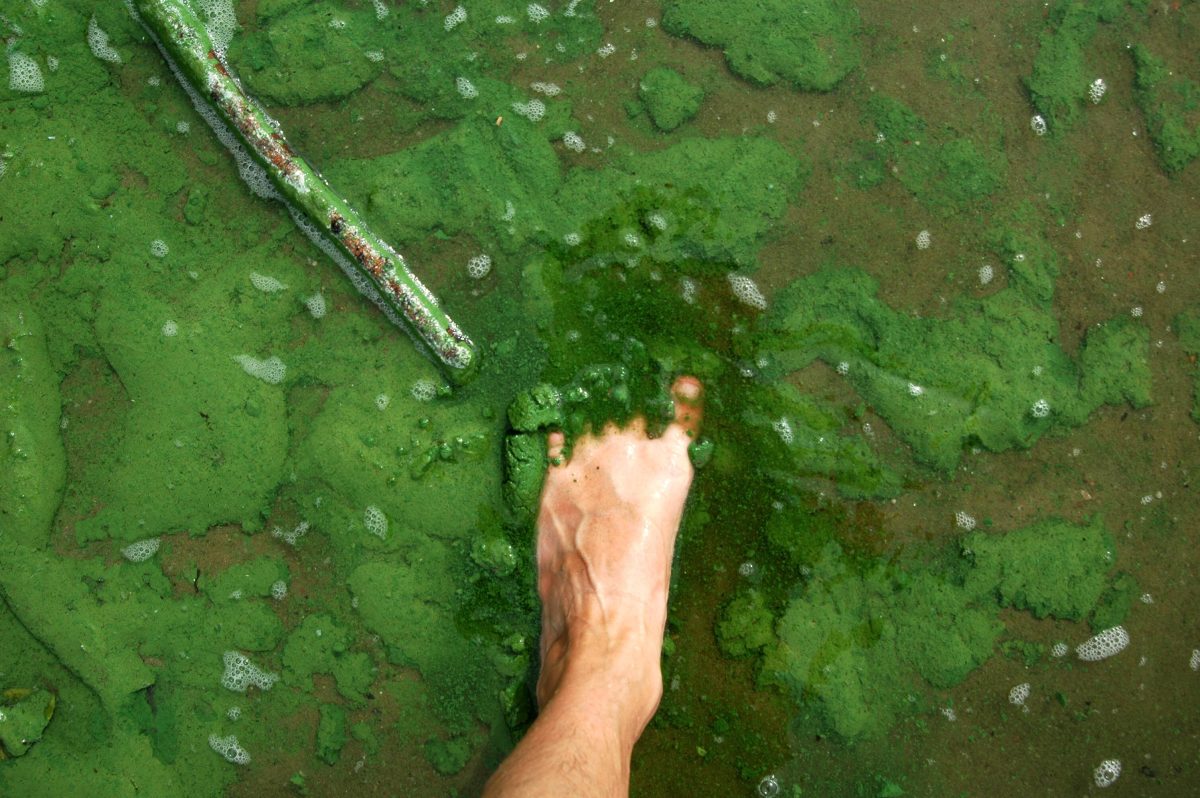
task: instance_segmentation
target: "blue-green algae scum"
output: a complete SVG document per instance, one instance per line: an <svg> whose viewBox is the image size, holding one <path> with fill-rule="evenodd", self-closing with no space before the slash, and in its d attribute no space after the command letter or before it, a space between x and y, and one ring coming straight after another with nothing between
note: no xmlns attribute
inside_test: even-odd
<svg viewBox="0 0 1200 798"><path fill-rule="evenodd" d="M710 422L694 453L701 466L680 542L664 663L666 698L634 755L634 796L1191 796L1200 784L1200 568L1193 484L1200 472L1200 3L1102 0L1019 4L816 0L689 0L605 2L189 0L230 67L350 209L406 257L479 350L477 377L460 386L367 300L212 132L126 4L63 0L0 0L6 76L0 90L0 796L473 796L528 723L537 646L530 521L539 487L544 429L663 414L670 376L691 371L707 382Z"/></svg>

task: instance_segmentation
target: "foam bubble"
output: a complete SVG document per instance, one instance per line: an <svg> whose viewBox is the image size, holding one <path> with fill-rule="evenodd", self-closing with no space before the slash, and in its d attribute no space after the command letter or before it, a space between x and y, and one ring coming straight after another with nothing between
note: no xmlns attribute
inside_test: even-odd
<svg viewBox="0 0 1200 798"><path fill-rule="evenodd" d="M155 239L150 243L149 248L151 254L155 257L162 258L166 256L169 251L168 245L161 239Z"/></svg>
<svg viewBox="0 0 1200 798"><path fill-rule="evenodd" d="M227 689L238 692L245 692L249 686L255 686L262 690L269 690L279 679L279 675L264 670L254 665L248 657L236 651L230 650L223 653L224 671L221 680L221 685Z"/></svg>
<svg viewBox="0 0 1200 798"><path fill-rule="evenodd" d="M1044 118L1040 115L1035 115L1031 117L1030 126L1033 132L1038 136L1043 136L1047 131L1047 124Z"/></svg>
<svg viewBox="0 0 1200 798"><path fill-rule="evenodd" d="M122 63L121 55L109 45L109 35L98 25L94 14L89 21L87 33L87 41L93 55L103 61L116 64Z"/></svg>
<svg viewBox="0 0 1200 798"><path fill-rule="evenodd" d="M921 230L916 237L916 245L919 250L923 250L928 249L931 245L931 233L927 230Z"/></svg>
<svg viewBox="0 0 1200 798"><path fill-rule="evenodd" d="M561 88L558 84L550 82L533 82L530 87L535 91L543 94L548 97L554 97L561 93Z"/></svg>
<svg viewBox="0 0 1200 798"><path fill-rule="evenodd" d="M1018 706L1024 706L1026 701L1031 693L1031 687L1030 683L1022 683L1012 687L1008 695L1008 699L1011 704Z"/></svg>
<svg viewBox="0 0 1200 798"><path fill-rule="evenodd" d="M647 223L652 227L660 231L667 231L668 223L665 217L660 212L651 212L646 219Z"/></svg>
<svg viewBox="0 0 1200 798"><path fill-rule="evenodd" d="M1122 764L1119 760L1113 759L1108 759L1101 762L1094 772L1094 781L1097 787L1104 788L1109 787L1118 780L1122 770Z"/></svg>
<svg viewBox="0 0 1200 798"><path fill-rule="evenodd" d="M326 315L327 310L326 301L322 294L319 292L305 299L304 303L313 319L319 319Z"/></svg>
<svg viewBox="0 0 1200 798"><path fill-rule="evenodd" d="M577 153L581 153L586 149L586 145L583 139L574 131L568 131L563 134L562 140L566 148Z"/></svg>
<svg viewBox="0 0 1200 798"><path fill-rule="evenodd" d="M730 273L727 277L730 286L736 298L744 304L762 310L767 307L766 299L752 279L742 274Z"/></svg>
<svg viewBox="0 0 1200 798"><path fill-rule="evenodd" d="M365 508L364 515L364 524L368 533L376 536L382 539L386 539L388 528L388 519L384 512L378 507L372 505Z"/></svg>
<svg viewBox="0 0 1200 798"><path fill-rule="evenodd" d="M24 93L39 93L44 91L44 79L40 68L34 59L16 50L10 50L8 54L9 74L9 85L11 90Z"/></svg>
<svg viewBox="0 0 1200 798"><path fill-rule="evenodd" d="M269 384L279 384L284 380L286 373L286 366L280 358L274 356L261 360L247 354L241 354L233 358L242 366L246 373Z"/></svg>
<svg viewBox="0 0 1200 798"><path fill-rule="evenodd" d="M418 401L431 401L437 396L437 386L431 379L419 379L413 385L411 389L411 394L414 399Z"/></svg>
<svg viewBox="0 0 1200 798"><path fill-rule="evenodd" d="M1190 657L1189 664L1190 669L1194 671L1200 671L1200 648L1193 650Z"/></svg>
<svg viewBox="0 0 1200 798"><path fill-rule="evenodd" d="M445 17L444 22L444 30L451 31L467 19L467 10L461 5L455 8L450 14Z"/></svg>
<svg viewBox="0 0 1200 798"><path fill-rule="evenodd" d="M380 50L370 50L364 52L365 57L370 61L377 63L382 62L385 56L384 52Z"/></svg>
<svg viewBox="0 0 1200 798"><path fill-rule="evenodd" d="M174 337L178 332L178 326L176 322L172 320L168 320L161 326L161 334L165 337Z"/></svg>
<svg viewBox="0 0 1200 798"><path fill-rule="evenodd" d="M391 400L389 394L381 393L375 397L375 406L381 411L385 410L390 404Z"/></svg>
<svg viewBox="0 0 1200 798"><path fill-rule="evenodd" d="M527 6L527 14L530 21L536 24L540 23L549 18L550 13L543 5L532 3Z"/></svg>
<svg viewBox="0 0 1200 798"><path fill-rule="evenodd" d="M475 99L478 95L478 90L472 82L465 77L460 76L455 79L456 91L465 99Z"/></svg>
<svg viewBox="0 0 1200 798"><path fill-rule="evenodd" d="M276 600L281 600L286 597L288 590L287 583L283 580L277 580L272 584L270 589L272 597Z"/></svg>
<svg viewBox="0 0 1200 798"><path fill-rule="evenodd" d="M227 718L232 721L237 721L241 716L242 709L236 705L229 708L226 713Z"/></svg>
<svg viewBox="0 0 1200 798"><path fill-rule="evenodd" d="M976 519L964 511L957 511L955 514L956 526L965 531L972 531L976 526Z"/></svg>
<svg viewBox="0 0 1200 798"><path fill-rule="evenodd" d="M244 765L250 763L250 755L239 743L236 735L230 735L226 737L221 737L215 734L211 734L208 739L209 744L212 749L232 764Z"/></svg>
<svg viewBox="0 0 1200 798"><path fill-rule="evenodd" d="M540 99L533 99L526 103L514 102L512 105L514 112L530 121L535 122L539 121L544 118L546 110L545 104Z"/></svg>
<svg viewBox="0 0 1200 798"><path fill-rule="evenodd" d="M599 48L598 47L597 54L602 58L607 58L616 52L616 46L611 43L606 43Z"/></svg>
<svg viewBox="0 0 1200 798"><path fill-rule="evenodd" d="M287 286L273 277L255 272L251 272L249 278L253 286L260 291L267 293L274 293L284 290Z"/></svg>
<svg viewBox="0 0 1200 798"><path fill-rule="evenodd" d="M1049 416L1051 409L1047 400L1043 399L1039 399L1030 407L1030 415L1035 418L1045 418Z"/></svg>
<svg viewBox="0 0 1200 798"><path fill-rule="evenodd" d="M473 257L468 261L467 268L468 275L473 279L479 280L485 277L490 273L492 266L492 261L489 255L485 254L480 254Z"/></svg>
<svg viewBox="0 0 1200 798"><path fill-rule="evenodd" d="M582 240L580 234L573 232L564 235L563 240L566 245L571 247L578 246Z"/></svg>
<svg viewBox="0 0 1200 798"><path fill-rule="evenodd" d="M272 536L281 539L289 545L295 546L300 538L306 534L309 528L309 523L306 521L302 521L290 531L286 531L276 525L272 532Z"/></svg>
<svg viewBox="0 0 1200 798"><path fill-rule="evenodd" d="M1069 649L1067 644L1063 642L1058 642L1051 648L1051 656L1058 658L1064 657L1068 653Z"/></svg>
<svg viewBox="0 0 1200 798"><path fill-rule="evenodd" d="M159 550L160 544L160 539L156 537L142 540L129 544L121 550L122 555L130 562L139 563L149 559Z"/></svg>
<svg viewBox="0 0 1200 798"><path fill-rule="evenodd" d="M206 29L214 45L214 51L223 58L230 42L239 25L234 10L232 0L195 0L204 19Z"/></svg>
<svg viewBox="0 0 1200 798"><path fill-rule="evenodd" d="M1099 661L1115 655L1125 649L1130 642L1130 636L1123 626L1116 626L1100 632L1076 648L1076 656L1083 661Z"/></svg>
<svg viewBox="0 0 1200 798"><path fill-rule="evenodd" d="M981 285L988 285L994 278L994 270L991 265L985 264L978 269L978 277Z"/></svg>
<svg viewBox="0 0 1200 798"><path fill-rule="evenodd" d="M786 445L791 445L794 440L794 432L789 420L784 416L772 423L773 428L782 441Z"/></svg>

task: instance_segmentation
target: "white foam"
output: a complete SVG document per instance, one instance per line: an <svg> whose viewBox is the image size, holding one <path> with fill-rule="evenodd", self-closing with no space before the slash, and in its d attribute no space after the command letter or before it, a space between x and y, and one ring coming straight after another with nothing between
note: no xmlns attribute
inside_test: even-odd
<svg viewBox="0 0 1200 798"><path fill-rule="evenodd" d="M1117 781L1122 771L1122 764L1119 760L1113 759L1109 759L1101 762L1094 772L1094 781L1097 787L1104 788L1108 787Z"/></svg>
<svg viewBox="0 0 1200 798"><path fill-rule="evenodd" d="M955 512L956 526L965 531L972 531L976 526L976 519L964 511L959 511Z"/></svg>
<svg viewBox="0 0 1200 798"><path fill-rule="evenodd" d="M287 583L283 580L277 580L270 587L272 597L277 600L281 600L287 596L288 590Z"/></svg>
<svg viewBox="0 0 1200 798"><path fill-rule="evenodd" d="M473 279L479 280L484 278L490 273L492 266L492 261L489 255L485 254L480 254L473 257L468 261L467 268L468 275Z"/></svg>
<svg viewBox="0 0 1200 798"><path fill-rule="evenodd" d="M261 360L247 354L241 354L233 358L242 366L246 373L269 384L280 384L286 376L286 366L280 358L274 356Z"/></svg>
<svg viewBox="0 0 1200 798"><path fill-rule="evenodd" d="M514 102L512 105L514 112L532 122L537 122L544 118L546 111L546 106L540 99L531 99L528 103Z"/></svg>
<svg viewBox="0 0 1200 798"><path fill-rule="evenodd" d="M128 545L121 550L122 555L130 562L140 563L151 558L159 549L161 541L157 538L148 538Z"/></svg>
<svg viewBox="0 0 1200 798"><path fill-rule="evenodd" d="M1011 704L1018 706L1024 706L1026 701L1031 693L1031 687L1030 683L1022 683L1012 687L1008 695L1008 699Z"/></svg>
<svg viewBox="0 0 1200 798"><path fill-rule="evenodd" d="M364 515L364 524L368 533L376 536L382 539L386 539L388 528L388 520L386 514L378 507L372 505L365 508Z"/></svg>
<svg viewBox="0 0 1200 798"><path fill-rule="evenodd" d="M478 90L470 80L465 77L460 76L455 79L456 91L465 99L475 99L478 95Z"/></svg>
<svg viewBox="0 0 1200 798"><path fill-rule="evenodd" d="M377 20L382 20L388 16L390 12L390 10L382 0L372 0L375 13Z"/></svg>
<svg viewBox="0 0 1200 798"><path fill-rule="evenodd" d="M311 316L315 319L319 319L326 315L327 309L326 301L322 294L319 292L305 299L305 304Z"/></svg>
<svg viewBox="0 0 1200 798"><path fill-rule="evenodd" d="M536 92L538 92L548 97L554 97L561 93L561 87L555 83L539 82L533 82L530 87Z"/></svg>
<svg viewBox="0 0 1200 798"><path fill-rule="evenodd" d="M168 320L161 326L161 335L165 337L173 337L177 335L178 331L178 326L176 322L172 320Z"/></svg>
<svg viewBox="0 0 1200 798"><path fill-rule="evenodd" d="M1076 648L1076 656L1083 661L1099 661L1110 657L1124 650L1130 644L1130 636L1123 626L1116 626L1100 632Z"/></svg>
<svg viewBox="0 0 1200 798"><path fill-rule="evenodd" d="M195 0L203 16L207 32L214 45L215 52L223 59L238 25L232 0Z"/></svg>
<svg viewBox="0 0 1200 798"><path fill-rule="evenodd" d="M543 5L532 3L527 6L527 14L530 21L536 24L540 23L549 18L550 13Z"/></svg>
<svg viewBox="0 0 1200 798"><path fill-rule="evenodd" d="M921 230L916 237L916 245L919 250L924 250L929 248L931 244L931 235L928 230Z"/></svg>
<svg viewBox="0 0 1200 798"><path fill-rule="evenodd" d="M238 692L245 692L249 686L255 686L262 690L269 690L279 679L278 675L264 670L254 665L248 657L236 651L227 651L223 653L224 671L221 680L221 685L227 689Z"/></svg>
<svg viewBox="0 0 1200 798"><path fill-rule="evenodd" d="M381 411L385 410L390 404L391 399L389 395L385 393L380 393L375 398L375 406Z"/></svg>
<svg viewBox="0 0 1200 798"><path fill-rule="evenodd" d="M414 399L418 401L431 401L437 396L437 386L431 379L419 379L413 385L411 389L411 394Z"/></svg>
<svg viewBox="0 0 1200 798"><path fill-rule="evenodd" d="M249 278L253 286L260 291L267 293L275 293L286 289L288 287L275 278L268 275L264 275L257 272L251 272Z"/></svg>
<svg viewBox="0 0 1200 798"><path fill-rule="evenodd" d="M89 21L87 33L87 41L92 53L99 59L106 62L117 64L122 63L121 55L109 45L109 35L98 25L94 14Z"/></svg>
<svg viewBox="0 0 1200 798"><path fill-rule="evenodd" d="M236 735L230 735L226 737L221 737L215 734L211 734L208 739L209 744L212 749L233 764L244 765L250 763L250 755L239 743Z"/></svg>
<svg viewBox="0 0 1200 798"><path fill-rule="evenodd" d="M445 17L444 22L444 30L451 31L467 19L467 10L461 5L455 8L450 14Z"/></svg>
<svg viewBox="0 0 1200 798"><path fill-rule="evenodd" d="M744 304L762 310L767 307L767 301L765 297L751 278L745 275L733 273L727 275L730 287L737 299Z"/></svg>
<svg viewBox="0 0 1200 798"><path fill-rule="evenodd" d="M8 54L9 76L9 86L11 90L24 93L39 93L43 91L45 86L44 79L40 68L34 59L16 50L10 50Z"/></svg>

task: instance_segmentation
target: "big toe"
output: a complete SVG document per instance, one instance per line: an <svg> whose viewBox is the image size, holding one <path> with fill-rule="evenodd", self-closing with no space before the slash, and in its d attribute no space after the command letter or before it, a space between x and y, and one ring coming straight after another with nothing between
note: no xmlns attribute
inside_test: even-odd
<svg viewBox="0 0 1200 798"><path fill-rule="evenodd" d="M699 431L703 415L703 387L700 381L694 376L681 376L676 379L672 386L672 391L675 407L675 416L672 427L676 427L690 439L695 438Z"/></svg>

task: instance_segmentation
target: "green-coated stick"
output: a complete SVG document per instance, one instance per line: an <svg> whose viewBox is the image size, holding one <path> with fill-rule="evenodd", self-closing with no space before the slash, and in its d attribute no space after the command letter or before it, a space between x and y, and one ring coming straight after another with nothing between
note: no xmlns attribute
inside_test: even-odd
<svg viewBox="0 0 1200 798"><path fill-rule="evenodd" d="M239 80L228 70L202 22L185 0L136 0L141 23L146 27L203 116L207 105L223 119L263 168L289 208L307 218L349 261L349 270L367 279L376 291L388 316L399 320L433 351L452 382L463 383L478 366L478 351L473 343L440 307L436 298L411 271L400 254L370 231L357 212L335 193L315 169L290 149L277 122L244 90Z"/></svg>

